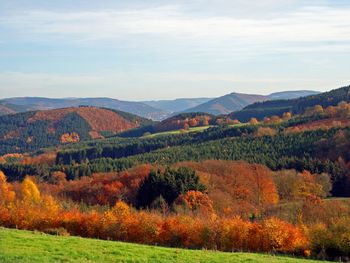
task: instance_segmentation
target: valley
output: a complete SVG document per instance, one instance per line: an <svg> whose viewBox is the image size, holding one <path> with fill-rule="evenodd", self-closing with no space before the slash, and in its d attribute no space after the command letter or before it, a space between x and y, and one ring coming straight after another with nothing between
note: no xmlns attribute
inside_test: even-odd
<svg viewBox="0 0 350 263"><path fill-rule="evenodd" d="M344 87L333 91L296 99L290 104L290 100L274 101L273 105L292 105L292 108L277 107L289 110L276 115L269 115L271 110L269 102L264 102L259 106L265 118L251 116L245 123L231 117L237 116L235 112L219 116L199 112L178 114L159 123L128 113L102 108L84 106L5 115L1 117L0 130L4 137L0 141L2 152L0 159L0 186L2 198L0 209L0 224L5 227L83 237L180 248L217 250L227 252L259 252L294 255L299 257L332 260L347 256L347 245L342 241L350 232L349 173L350 99L342 94L349 94L350 87ZM260 260L258 255L251 255L256 261ZM225 254L216 254L225 260ZM216 256L207 260L217 261ZM246 108L254 108L257 103ZM326 235L327 240L320 238Z"/></svg>

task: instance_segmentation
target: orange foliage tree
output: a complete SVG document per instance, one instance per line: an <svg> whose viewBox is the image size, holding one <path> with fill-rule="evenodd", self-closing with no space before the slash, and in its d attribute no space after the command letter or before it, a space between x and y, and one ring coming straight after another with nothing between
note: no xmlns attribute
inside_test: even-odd
<svg viewBox="0 0 350 263"><path fill-rule="evenodd" d="M255 125L259 123L259 121L255 118L251 118L249 122L251 125Z"/></svg>
<svg viewBox="0 0 350 263"><path fill-rule="evenodd" d="M213 201L213 207L219 214L223 213L248 217L253 213L256 213L262 210L267 206L276 204L278 200L277 190L272 178L272 172L264 166L260 165L253 165L240 161L229 161L210 160L202 162L186 162L177 164L178 167L184 166L188 167L196 171L200 177L201 181L207 185L209 198Z"/></svg>
<svg viewBox="0 0 350 263"><path fill-rule="evenodd" d="M209 197L205 194L199 191L197 191L191 190L186 193L179 196L175 202L175 204L183 206L184 208L189 210L193 212L198 212L202 214L210 215L210 214L214 213L213 204Z"/></svg>
<svg viewBox="0 0 350 263"><path fill-rule="evenodd" d="M13 202L15 199L15 193L12 189L11 185L7 183L6 177L4 173L1 170L0 172L0 202L1 204L5 204L11 202Z"/></svg>
<svg viewBox="0 0 350 263"><path fill-rule="evenodd" d="M192 127L196 127L198 125L198 121L194 118L193 118L189 120L189 126Z"/></svg>
<svg viewBox="0 0 350 263"><path fill-rule="evenodd" d="M253 222L236 217L220 217L214 214L207 217L175 214L162 215L152 212L134 210L129 205L122 201L117 201L113 207L102 210L87 209L81 210L76 204L66 207L60 206L54 197L41 193L33 180L27 176L21 185L21 193L6 210L6 214L0 213L1 225L8 227L16 227L22 229L34 229L51 233L54 229L64 229L68 234L81 236L140 243L191 248L198 248L217 249L225 251L273 251L291 253L306 249L309 245L306 237L300 228L277 219L271 218L257 222ZM256 170L250 174L250 184L255 181L254 191L260 191L259 202L275 202L274 197L270 197L266 190L272 191L268 181L269 176L268 171L263 172L263 167L255 166ZM210 200L203 194L191 192L184 195L183 199L187 201L190 207L194 208L200 206L210 207ZM6 186L6 181L0 174L1 189L10 189ZM211 165L210 169L215 169L215 165ZM2 203L0 208L4 209Z"/></svg>

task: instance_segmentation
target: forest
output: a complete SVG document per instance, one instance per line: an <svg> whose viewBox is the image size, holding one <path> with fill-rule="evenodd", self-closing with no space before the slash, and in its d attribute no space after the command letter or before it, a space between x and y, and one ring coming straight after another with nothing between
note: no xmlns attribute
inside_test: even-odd
<svg viewBox="0 0 350 263"><path fill-rule="evenodd" d="M253 117L257 118L261 120L266 117L276 115L280 116L285 112L290 112L294 114L301 114L305 112L307 108L319 105L325 108L338 105L341 101L350 102L350 86L346 86L341 88L315 95L289 100L275 100L263 102L258 102L247 106L243 110L231 113L229 117L237 119L243 122L249 121L249 119Z"/></svg>
<svg viewBox="0 0 350 263"><path fill-rule="evenodd" d="M260 119L252 116L245 124L226 116L206 117L198 113L179 115L163 123L161 127L184 130L178 134L140 135L122 133L113 134L107 138L72 140L55 147L39 147L20 152L5 152L0 158L0 225L5 227L40 231L55 235L69 235L154 245L233 252L238 251L289 254L299 257L347 261L350 256L350 200L350 129L350 103L341 102L334 105L323 106L319 104L306 108L302 114L294 114L288 111ZM11 119L16 122L6 121L11 129L17 125L22 125L35 115L28 113L22 118ZM92 124L75 113L62 118L77 118L76 125L87 123L91 130ZM186 132L186 125L193 127L207 126L207 129L192 133ZM48 124L41 120L44 131ZM59 121L55 129L60 127Z"/></svg>

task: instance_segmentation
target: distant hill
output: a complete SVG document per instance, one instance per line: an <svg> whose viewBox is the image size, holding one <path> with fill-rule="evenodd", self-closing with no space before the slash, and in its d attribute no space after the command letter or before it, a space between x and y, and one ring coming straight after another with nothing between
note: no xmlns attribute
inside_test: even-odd
<svg viewBox="0 0 350 263"><path fill-rule="evenodd" d="M213 98L179 98L181 99L169 100L161 100L145 101L141 101L144 103L155 108L158 108L167 111L174 112L178 112L183 111L187 109L195 107L199 105L207 102Z"/></svg>
<svg viewBox="0 0 350 263"><path fill-rule="evenodd" d="M202 104L192 108L186 110L183 112L204 112L216 115L227 114L232 112L243 108L248 105L258 101L263 101L267 100L267 96L235 93L232 93L227 95L214 99Z"/></svg>
<svg viewBox="0 0 350 263"><path fill-rule="evenodd" d="M72 98L56 99L37 97L22 97L18 98L12 98L4 99L0 101L0 105L13 105L9 108L16 112L20 112L38 110L46 110L70 107L87 106L103 107L113 109L130 113L150 119L156 120L160 120L165 118L169 116L170 112L165 110L158 109L143 103L139 102L122 101L120 100L108 98ZM0 109L0 116L2 111L5 115L7 111Z"/></svg>
<svg viewBox="0 0 350 263"><path fill-rule="evenodd" d="M271 100L278 100L291 99L303 97L311 95L316 95L320 93L321 92L316 91L306 90L300 90L296 91L288 91L272 93L273 94L268 95L268 99Z"/></svg>
<svg viewBox="0 0 350 263"><path fill-rule="evenodd" d="M3 115L10 114L14 114L20 112L27 111L27 107L24 106L11 104L6 102L2 100L0 100L0 116Z"/></svg>
<svg viewBox="0 0 350 263"><path fill-rule="evenodd" d="M0 104L0 115L12 114L16 113L16 110L12 108L7 105L3 104Z"/></svg>
<svg viewBox="0 0 350 263"><path fill-rule="evenodd" d="M308 95L318 94L318 92L312 91L300 90L302 91L290 91L274 93L265 96L263 95L251 94L233 93L211 100L192 108L187 109L183 112L204 112L216 115L227 114L231 113L231 112L240 110L249 105L257 102L261 102L271 100L288 98L289 99L296 98Z"/></svg>
<svg viewBox="0 0 350 263"><path fill-rule="evenodd" d="M0 116L0 154L16 152L33 151L43 147L53 146L72 142L76 142L84 140L100 138L152 123L152 121L127 113L103 108L89 107L84 106L80 107L74 107L59 109L27 112L8 115Z"/></svg>
<svg viewBox="0 0 350 263"><path fill-rule="evenodd" d="M273 99L289 99L317 93L313 91L288 91L286 92L280 92L265 96L261 95L233 93L215 99L207 98L183 98L172 100L144 101L140 102L126 101L108 98L68 98L56 99L40 97L26 97L8 98L0 100L0 115L12 114L22 112L40 110L47 110L71 107L86 106L102 107L130 113L149 119L160 121L181 112L204 112L216 115L226 114L243 109L246 106L255 102Z"/></svg>
<svg viewBox="0 0 350 263"><path fill-rule="evenodd" d="M303 113L308 107L311 107L319 104L324 107L333 106L337 105L339 102L344 101L350 102L350 86L347 86L327 92L309 96L286 100L275 100L260 102L255 103L245 107L244 109L234 112L230 114L230 118L237 119L243 122L249 121L249 119L253 117L257 118L261 120L265 117L276 115L281 116L285 112L289 111L295 114Z"/></svg>

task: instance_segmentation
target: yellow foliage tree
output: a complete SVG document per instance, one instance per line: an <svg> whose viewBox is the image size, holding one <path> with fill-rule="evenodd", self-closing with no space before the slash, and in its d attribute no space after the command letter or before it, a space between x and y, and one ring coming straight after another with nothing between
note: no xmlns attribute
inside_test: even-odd
<svg viewBox="0 0 350 263"><path fill-rule="evenodd" d="M22 184L22 190L23 200L27 202L36 202L34 203L40 202L41 198L40 192L38 188L34 182L27 176L24 180Z"/></svg>
<svg viewBox="0 0 350 263"><path fill-rule="evenodd" d="M282 116L283 120L285 120L286 121L291 119L292 117L292 113L290 112L286 112L284 113L283 114L283 118Z"/></svg>
<svg viewBox="0 0 350 263"><path fill-rule="evenodd" d="M68 143L79 142L80 140L80 135L75 132L71 133L66 133L61 136L60 141L60 142L64 144L64 143Z"/></svg>
<svg viewBox="0 0 350 263"><path fill-rule="evenodd" d="M130 208L125 202L121 201L117 201L115 205L112 209L112 213L119 216L125 216L130 214Z"/></svg>

